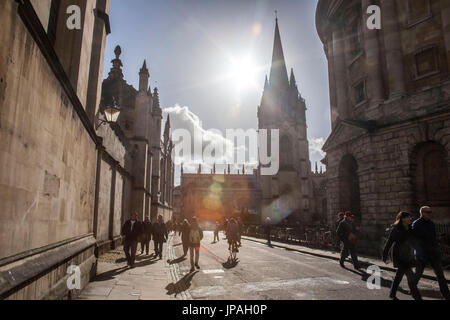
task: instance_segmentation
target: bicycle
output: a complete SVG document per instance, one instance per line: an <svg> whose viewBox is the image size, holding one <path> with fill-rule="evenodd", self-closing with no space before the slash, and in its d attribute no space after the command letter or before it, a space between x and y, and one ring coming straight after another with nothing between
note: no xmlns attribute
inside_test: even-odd
<svg viewBox="0 0 450 320"><path fill-rule="evenodd" d="M237 252L239 251L238 249L238 245L237 240L233 240L231 245L229 245L229 256L228 260L232 262L238 261L237 260Z"/></svg>

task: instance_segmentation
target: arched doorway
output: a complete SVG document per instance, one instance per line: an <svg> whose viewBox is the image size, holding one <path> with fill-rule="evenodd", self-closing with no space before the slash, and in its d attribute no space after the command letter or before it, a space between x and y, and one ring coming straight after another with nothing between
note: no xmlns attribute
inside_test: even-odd
<svg viewBox="0 0 450 320"><path fill-rule="evenodd" d="M358 170L358 166L356 161L353 156L347 155L342 158L339 169L339 201L340 211L350 211L356 216L360 218L361 216L360 194L359 177L357 172Z"/></svg>
<svg viewBox="0 0 450 320"><path fill-rule="evenodd" d="M438 143L434 142L427 142L418 145L413 153L412 166L412 172L414 176L415 201L417 209L424 205L433 206L436 210L441 213L443 218L448 214L450 207L450 191L449 168L447 157L447 153L444 147Z"/></svg>

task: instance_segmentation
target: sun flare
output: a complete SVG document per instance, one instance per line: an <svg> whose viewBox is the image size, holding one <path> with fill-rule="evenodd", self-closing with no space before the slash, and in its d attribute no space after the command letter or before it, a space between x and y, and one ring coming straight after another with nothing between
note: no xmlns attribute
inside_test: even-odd
<svg viewBox="0 0 450 320"><path fill-rule="evenodd" d="M255 85L256 83L257 69L256 65L250 56L239 59L233 59L231 62L231 71L230 75L232 79L233 83L236 87L237 90L241 90Z"/></svg>

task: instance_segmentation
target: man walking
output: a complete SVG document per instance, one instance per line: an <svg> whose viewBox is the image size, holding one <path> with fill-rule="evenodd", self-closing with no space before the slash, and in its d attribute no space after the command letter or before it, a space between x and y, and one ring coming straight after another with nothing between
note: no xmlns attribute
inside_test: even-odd
<svg viewBox="0 0 450 320"><path fill-rule="evenodd" d="M152 225L148 216L146 216L145 220L143 223L143 231L140 237L141 249L141 254L145 253L144 252L144 247L147 257L149 254L149 250L152 233Z"/></svg>
<svg viewBox="0 0 450 320"><path fill-rule="evenodd" d="M338 229L340 223L344 220L345 214L343 212L339 212L338 214L338 218L335 225L335 229L333 230L337 230L337 227ZM339 252L340 249L340 242L341 242L338 236L337 239L336 247Z"/></svg>
<svg viewBox="0 0 450 320"><path fill-rule="evenodd" d="M193 217L191 223L189 236L190 256L191 269L190 271L191 273L195 271L195 268L200 269L199 262L200 249L201 245L200 243L203 238L203 231L199 226L197 218Z"/></svg>
<svg viewBox="0 0 450 320"><path fill-rule="evenodd" d="M220 229L219 223L220 222L216 221L214 233L214 243L218 242L220 241L219 237L219 233ZM217 238L217 242L216 240Z"/></svg>
<svg viewBox="0 0 450 320"><path fill-rule="evenodd" d="M348 256L350 252L355 269L360 269L358 258L356 252L356 229L353 222L354 216L350 212L346 212L344 219L340 223L336 231L338 237L343 243L343 248L341 252L340 265L344 268L344 261Z"/></svg>
<svg viewBox="0 0 450 320"><path fill-rule="evenodd" d="M450 300L449 289L444 275L441 258L440 250L436 235L435 225L432 220L432 208L425 206L420 209L421 217L413 223L412 228L413 234L417 240L416 249L416 286L423 274L425 266L429 263L435 272L439 285L442 296L447 300Z"/></svg>
<svg viewBox="0 0 450 320"><path fill-rule="evenodd" d="M130 220L126 221L122 227L121 234L124 238L124 250L126 257L128 266L134 268L137 246L138 242L138 238L142 232L142 227L141 222L137 221L137 213L132 213Z"/></svg>
<svg viewBox="0 0 450 320"><path fill-rule="evenodd" d="M163 245L163 243L167 241L168 237L168 232L167 227L163 220L163 216L159 214L158 218L157 223L154 224L152 230L153 228L153 238L155 249L155 256L159 256L160 259L162 259Z"/></svg>

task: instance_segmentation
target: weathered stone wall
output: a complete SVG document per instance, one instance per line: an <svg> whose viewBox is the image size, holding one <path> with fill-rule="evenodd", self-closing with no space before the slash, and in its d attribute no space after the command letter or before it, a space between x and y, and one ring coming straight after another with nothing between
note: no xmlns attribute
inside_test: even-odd
<svg viewBox="0 0 450 320"><path fill-rule="evenodd" d="M32 249L92 232L92 220L96 159L95 145L80 121L55 76L17 14L15 2L11 1L2 1L0 5L0 19L2 23L2 30L0 34L0 43L5 44L0 47L0 76L5 89L0 99L0 161L1 165L0 176L0 258L7 257Z"/></svg>

